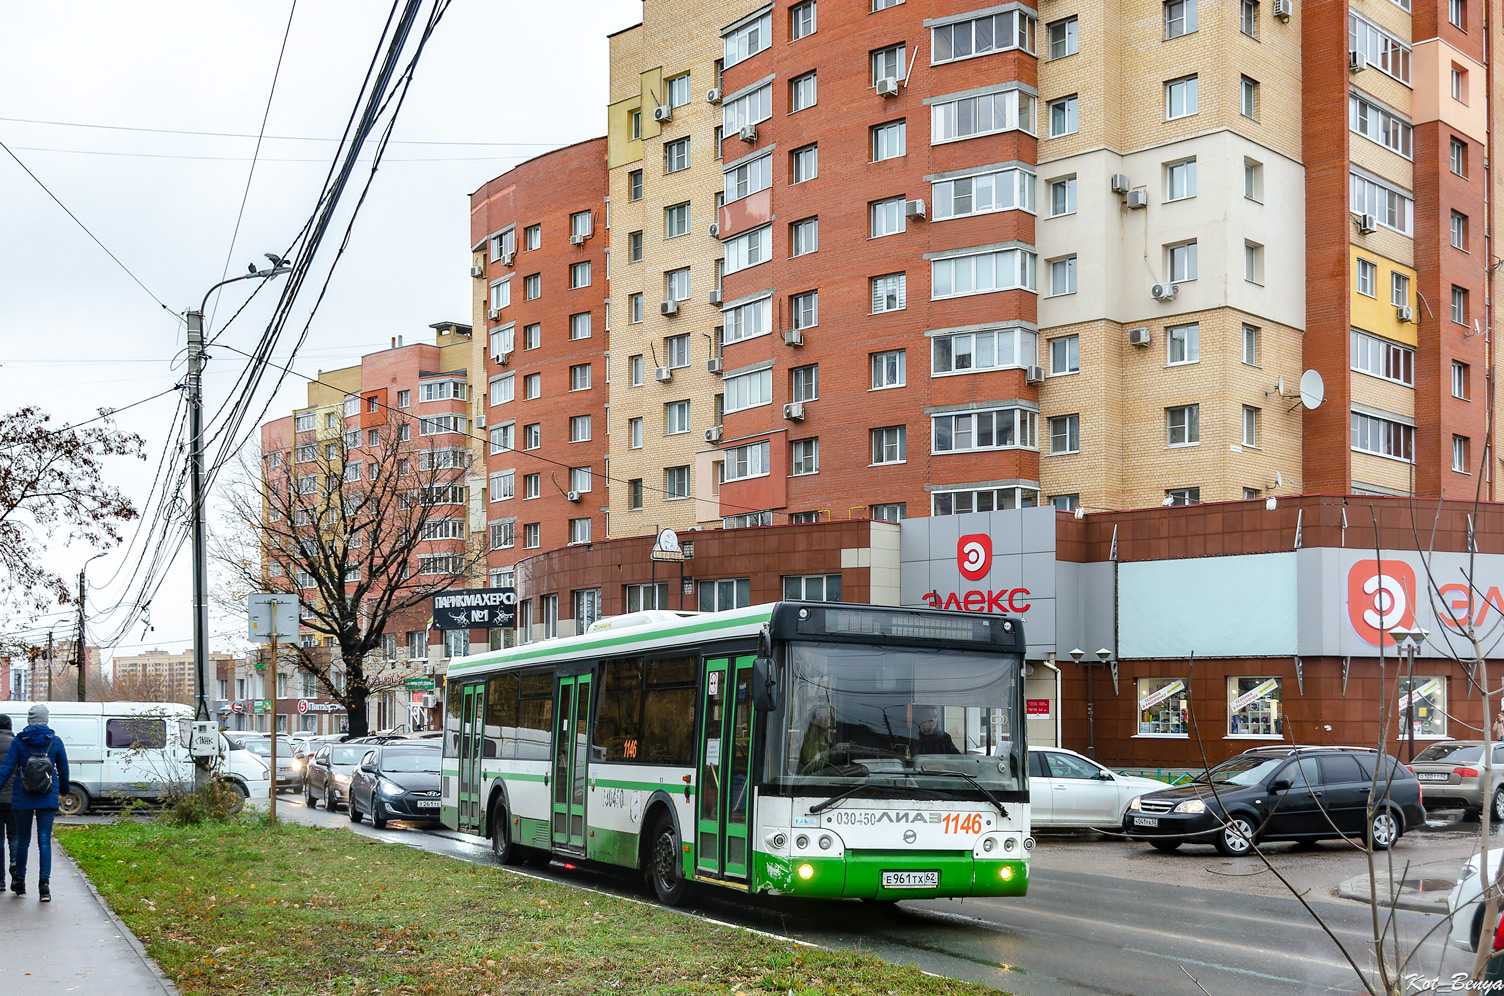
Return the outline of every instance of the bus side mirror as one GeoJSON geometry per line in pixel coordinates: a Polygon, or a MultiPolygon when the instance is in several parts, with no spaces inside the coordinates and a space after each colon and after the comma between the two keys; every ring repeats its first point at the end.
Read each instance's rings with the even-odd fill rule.
{"type": "Polygon", "coordinates": [[[763,656],[754,657],[752,668],[752,690],[754,706],[758,710],[767,712],[774,709],[776,705],[774,678],[774,663],[771,658],[763,656]]]}

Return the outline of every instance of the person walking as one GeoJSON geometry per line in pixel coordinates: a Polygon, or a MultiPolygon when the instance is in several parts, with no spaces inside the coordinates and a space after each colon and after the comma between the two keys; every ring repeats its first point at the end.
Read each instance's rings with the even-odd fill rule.
{"type": "Polygon", "coordinates": [[[32,704],[28,712],[28,725],[13,739],[0,764],[0,790],[12,781],[12,811],[18,830],[18,848],[12,873],[11,891],[18,896],[25,895],[25,878],[33,819],[37,829],[39,860],[38,896],[41,902],[51,901],[50,887],[52,828],[59,802],[60,787],[70,783],[68,762],[62,742],[48,725],[50,714],[45,704],[32,704]]]}
{"type": "MultiPolygon", "coordinates": [[[[5,870],[14,879],[15,867],[17,829],[12,810],[12,789],[8,783],[0,787],[0,893],[5,889],[5,870]]],[[[0,759],[6,754],[14,737],[12,731],[12,718],[7,714],[0,714],[0,759]]]]}

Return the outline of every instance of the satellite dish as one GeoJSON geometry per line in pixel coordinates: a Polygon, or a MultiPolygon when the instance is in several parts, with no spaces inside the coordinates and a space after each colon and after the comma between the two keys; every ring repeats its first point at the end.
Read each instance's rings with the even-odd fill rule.
{"type": "Polygon", "coordinates": [[[1300,399],[1303,406],[1307,409],[1314,409],[1320,406],[1325,400],[1323,379],[1318,372],[1313,369],[1308,369],[1302,375],[1300,381],[1300,399]]]}
{"type": "Polygon", "coordinates": [[[1286,390],[1283,376],[1282,375],[1277,378],[1276,391],[1277,394],[1283,396],[1286,390]]]}
{"type": "Polygon", "coordinates": [[[1276,488],[1280,488],[1283,487],[1283,480],[1281,472],[1277,471],[1276,470],[1275,483],[1276,488]]]}

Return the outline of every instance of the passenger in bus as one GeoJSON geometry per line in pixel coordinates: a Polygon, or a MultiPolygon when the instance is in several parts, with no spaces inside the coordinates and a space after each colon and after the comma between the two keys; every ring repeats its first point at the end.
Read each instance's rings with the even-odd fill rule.
{"type": "Polygon", "coordinates": [[[936,706],[916,704],[913,711],[915,725],[918,732],[918,754],[956,754],[960,753],[949,734],[940,728],[938,710],[936,706]]]}
{"type": "Polygon", "coordinates": [[[814,708],[804,735],[800,751],[799,773],[807,774],[831,765],[831,750],[835,737],[836,722],[833,707],[828,704],[821,704],[814,708]]]}

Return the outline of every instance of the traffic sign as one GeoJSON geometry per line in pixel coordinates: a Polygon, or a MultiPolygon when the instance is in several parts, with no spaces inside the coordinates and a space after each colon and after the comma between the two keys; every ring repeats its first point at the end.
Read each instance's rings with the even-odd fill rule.
{"type": "Polygon", "coordinates": [[[292,638],[297,636],[299,624],[299,601],[297,595],[285,594],[255,593],[248,596],[247,602],[248,614],[248,638],[254,642],[269,642],[274,635],[281,638],[292,638]]]}
{"type": "Polygon", "coordinates": [[[421,691],[430,691],[435,689],[435,682],[432,678],[418,677],[412,677],[405,680],[405,686],[408,690],[421,691]]]}
{"type": "Polygon", "coordinates": [[[241,701],[233,701],[230,706],[230,712],[237,714],[242,714],[246,712],[246,704],[241,701]]]}

